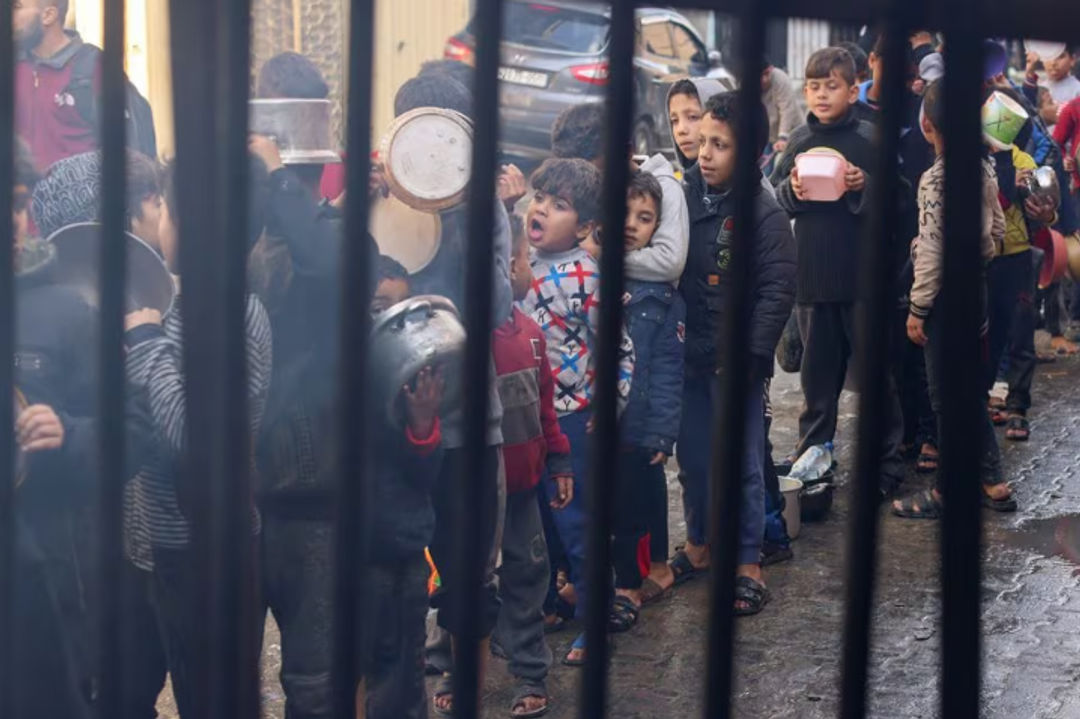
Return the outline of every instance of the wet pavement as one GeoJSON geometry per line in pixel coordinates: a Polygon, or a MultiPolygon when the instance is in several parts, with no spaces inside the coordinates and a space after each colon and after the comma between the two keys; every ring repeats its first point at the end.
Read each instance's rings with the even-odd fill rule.
{"type": "MultiPolygon", "coordinates": [[[[1006,442],[1000,431],[1006,470],[1022,509],[1013,516],[984,513],[983,717],[1003,718],[1080,717],[1080,484],[1072,479],[1080,459],[1080,360],[1059,360],[1056,364],[1040,365],[1035,384],[1031,442],[1024,444],[1006,442]]],[[[796,559],[766,570],[773,601],[760,616],[737,620],[736,717],[837,717],[843,613],[844,554],[853,458],[855,396],[844,394],[838,439],[838,500],[825,522],[804,525],[795,547],[796,559]]],[[[896,519],[883,513],[871,662],[871,716],[894,718],[936,717],[939,693],[940,607],[938,523],[896,519]]],[[[610,674],[610,717],[687,717],[700,715],[704,678],[707,581],[695,579],[644,610],[636,628],[615,638],[610,674]]],[[[577,717],[580,671],[558,664],[576,633],[573,629],[549,636],[557,660],[549,680],[553,718],[577,717]]],[[[796,376],[779,374],[772,389],[776,416],[772,437],[778,455],[794,446],[800,395],[796,376]]],[[[502,660],[492,659],[484,697],[484,719],[507,716],[513,685],[502,660]]],[[[282,695],[276,680],[281,655],[276,632],[269,625],[264,670],[265,717],[282,717],[282,695]]],[[[671,542],[681,542],[685,534],[678,483],[669,475],[671,542]]],[[[174,718],[170,697],[163,697],[164,718],[174,718]]],[[[911,475],[906,489],[919,488],[927,481],[911,475]]]]}

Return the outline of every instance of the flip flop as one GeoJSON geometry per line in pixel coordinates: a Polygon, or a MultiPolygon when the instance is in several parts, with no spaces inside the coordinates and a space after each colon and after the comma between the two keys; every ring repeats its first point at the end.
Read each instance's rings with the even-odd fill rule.
{"type": "Polygon", "coordinates": [[[1019,415],[1013,415],[1008,420],[1006,431],[1006,439],[1010,441],[1019,442],[1025,442],[1029,440],[1030,436],[1030,425],[1026,417],[1019,415]]]}
{"type": "Polygon", "coordinates": [[[929,488],[892,503],[892,513],[899,517],[911,519],[940,519],[942,508],[942,503],[929,488]]]}
{"type": "Polygon", "coordinates": [[[745,602],[748,606],[744,608],[735,607],[734,611],[735,616],[751,616],[761,612],[771,599],[771,595],[765,585],[747,576],[737,576],[735,584],[735,600],[745,602]]]}
{"type": "Polygon", "coordinates": [[[1007,513],[1015,512],[1018,508],[1018,504],[1014,496],[1011,494],[1007,497],[1000,499],[995,499],[991,497],[984,492],[981,492],[981,501],[983,506],[996,512],[1007,513]]]}
{"type": "Polygon", "coordinates": [[[637,622],[639,616],[640,608],[633,603],[629,598],[621,595],[616,595],[613,600],[609,614],[608,625],[608,631],[611,633],[619,633],[629,631],[637,622]]]}
{"type": "MultiPolygon", "coordinates": [[[[580,633],[575,639],[571,645],[570,650],[584,650],[586,647],[586,638],[584,633],[580,633]]],[[[562,659],[562,663],[567,666],[575,667],[584,666],[586,662],[584,654],[580,659],[569,659],[569,653],[562,659]]]]}
{"type": "Polygon", "coordinates": [[[668,563],[674,575],[674,581],[673,586],[677,586],[708,572],[707,568],[698,568],[694,567],[685,551],[679,549],[668,563]]]}

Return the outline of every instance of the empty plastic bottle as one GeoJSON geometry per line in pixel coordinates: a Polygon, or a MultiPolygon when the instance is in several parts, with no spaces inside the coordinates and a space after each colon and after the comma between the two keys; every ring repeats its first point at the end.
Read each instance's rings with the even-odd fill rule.
{"type": "Polygon", "coordinates": [[[832,468],[833,456],[833,445],[831,441],[825,444],[811,447],[805,451],[792,467],[789,476],[804,482],[818,480],[825,476],[832,468]]]}

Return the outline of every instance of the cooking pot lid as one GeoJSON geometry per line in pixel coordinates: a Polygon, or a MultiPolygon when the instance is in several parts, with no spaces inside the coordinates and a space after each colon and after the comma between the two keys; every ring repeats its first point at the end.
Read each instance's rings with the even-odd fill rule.
{"type": "Polygon", "coordinates": [[[409,206],[426,211],[443,210],[458,204],[462,201],[470,179],[473,130],[471,120],[458,112],[438,108],[422,107],[405,113],[396,119],[382,139],[380,154],[384,161],[387,181],[392,193],[409,206]]]}
{"type": "Polygon", "coordinates": [[[440,247],[442,228],[440,216],[436,213],[420,211],[409,206],[395,196],[379,198],[371,208],[369,230],[381,253],[395,259],[411,274],[418,272],[426,267],[435,257],[440,247]]]}

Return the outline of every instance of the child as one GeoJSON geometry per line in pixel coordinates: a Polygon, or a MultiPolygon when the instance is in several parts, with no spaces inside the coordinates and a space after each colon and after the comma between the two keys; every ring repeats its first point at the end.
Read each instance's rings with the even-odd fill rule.
{"type": "MultiPolygon", "coordinates": [[[[372,536],[374,549],[367,559],[365,578],[370,596],[365,611],[367,645],[361,648],[362,683],[358,699],[358,714],[369,719],[392,719],[427,716],[423,671],[423,650],[428,602],[427,590],[428,566],[423,552],[434,532],[435,518],[431,492],[442,459],[439,411],[446,382],[440,368],[425,367],[412,383],[401,387],[407,425],[403,432],[384,424],[376,428],[375,459],[373,463],[374,506],[372,536]]],[[[396,304],[409,296],[409,285],[398,262],[380,255],[375,295],[370,311],[381,311],[383,303],[396,304]]]]}
{"type": "MultiPolygon", "coordinates": [[[[585,493],[583,487],[588,470],[588,431],[595,373],[593,355],[599,323],[599,269],[595,260],[578,245],[593,232],[596,226],[601,185],[600,173],[594,166],[582,159],[548,159],[530,180],[535,192],[529,204],[525,225],[527,237],[534,251],[531,269],[535,280],[520,308],[541,326],[547,341],[547,356],[555,377],[555,405],[561,428],[570,441],[574,481],[574,500],[552,519],[570,562],[570,579],[577,595],[576,615],[581,617],[585,606],[585,493]]],[[[621,360],[617,391],[622,402],[627,398],[633,367],[633,349],[626,336],[620,347],[621,360]]],[[[578,637],[563,663],[580,666],[584,661],[584,633],[578,637]]],[[[541,483],[541,500],[551,502],[550,487],[541,483]]]]}
{"type": "MultiPolygon", "coordinates": [[[[686,307],[679,293],[668,283],[627,279],[624,297],[626,327],[635,348],[635,363],[629,403],[621,421],[622,447],[615,501],[612,553],[615,573],[615,595],[609,627],[614,631],[625,631],[635,623],[643,601],[657,597],[658,582],[643,586],[642,563],[642,541],[648,534],[649,559],[663,564],[668,551],[666,478],[664,468],[673,451],[681,409],[686,307]]],[[[648,246],[662,220],[663,191],[657,179],[646,172],[637,172],[629,179],[624,243],[628,254],[648,246]]]]}
{"type": "MultiPolygon", "coordinates": [[[[873,126],[856,118],[852,108],[858,97],[858,87],[854,83],[854,64],[849,54],[841,48],[826,48],[813,53],[807,63],[804,91],[810,112],[806,125],[799,128],[789,142],[788,151],[772,176],[780,205],[794,220],[794,231],[798,246],[798,269],[796,311],[804,348],[800,378],[806,403],[800,421],[798,456],[810,448],[833,440],[837,422],[837,404],[854,350],[854,303],[858,287],[857,258],[868,212],[872,179],[864,169],[874,164],[873,126]],[[794,159],[811,147],[829,147],[845,157],[845,195],[832,203],[807,201],[794,159]]],[[[890,376],[886,403],[888,420],[883,437],[880,489],[884,495],[893,491],[905,474],[899,449],[903,428],[898,399],[890,376]]]]}
{"type": "MultiPolygon", "coordinates": [[[[554,403],[554,381],[543,332],[538,325],[516,307],[508,321],[494,331],[493,352],[503,414],[503,455],[508,483],[499,589],[502,604],[494,638],[509,661],[509,669],[518,684],[510,708],[511,716],[536,716],[548,706],[546,679],[551,663],[551,652],[545,640],[543,608],[548,591],[550,568],[538,498],[538,486],[544,473],[553,483],[549,506],[554,510],[561,510],[572,501],[574,489],[569,442],[559,426],[554,403]]],[[[533,281],[529,260],[529,249],[521,219],[512,215],[513,249],[510,265],[510,276],[515,302],[525,300],[533,281]]]]}
{"type": "MultiPolygon", "coordinates": [[[[720,367],[717,339],[728,307],[730,286],[729,267],[734,229],[735,197],[732,189],[738,132],[763,140],[767,131],[763,108],[758,128],[737,128],[738,94],[730,92],[715,96],[706,103],[697,165],[688,172],[686,193],[691,217],[690,253],[679,291],[686,303],[686,359],[681,421],[677,443],[679,464],[683,472],[687,542],[685,548],[676,553],[670,564],[675,583],[683,582],[707,570],[710,563],[708,520],[713,433],[720,367]]],[[[795,246],[788,220],[771,195],[754,183],[755,226],[746,243],[750,306],[745,308],[750,330],[747,349],[750,355],[744,423],[741,525],[739,529],[735,613],[742,615],[759,613],[769,599],[760,565],[765,515],[763,464],[765,460],[764,384],[773,371],[773,352],[792,309],[795,278],[795,246]]],[[[798,146],[800,134],[797,130],[791,144],[798,146]]]]}
{"type": "MultiPolygon", "coordinates": [[[[912,244],[914,275],[907,331],[912,342],[924,347],[932,403],[940,424],[941,418],[944,357],[942,343],[944,327],[939,315],[934,312],[935,301],[942,288],[945,237],[943,205],[945,184],[944,136],[940,131],[944,117],[942,81],[936,81],[926,88],[922,131],[935,148],[936,160],[921,179],[918,194],[920,232],[912,244]]],[[[984,505],[998,511],[1015,511],[1016,503],[1001,476],[1001,459],[997,441],[988,417],[981,407],[973,408],[972,416],[979,416],[983,438],[983,451],[980,469],[984,505]]],[[[985,266],[995,254],[995,246],[1004,240],[1006,219],[998,202],[998,188],[993,167],[984,162],[981,181],[983,202],[982,258],[985,266]]],[[[908,518],[938,518],[942,507],[940,476],[934,487],[893,503],[893,514],[908,518]]]]}
{"type": "Polygon", "coordinates": [[[160,251],[159,230],[162,201],[160,182],[160,168],[157,162],[151,158],[134,151],[129,150],[127,154],[127,214],[128,230],[154,248],[160,251]]]}
{"type": "Polygon", "coordinates": [[[696,164],[700,146],[698,130],[702,119],[704,103],[712,96],[724,92],[725,88],[717,80],[706,78],[682,78],[671,85],[667,98],[667,106],[670,126],[676,157],[684,173],[696,164]]]}

